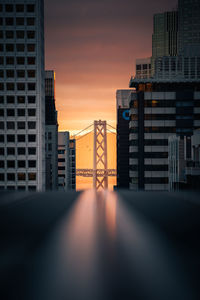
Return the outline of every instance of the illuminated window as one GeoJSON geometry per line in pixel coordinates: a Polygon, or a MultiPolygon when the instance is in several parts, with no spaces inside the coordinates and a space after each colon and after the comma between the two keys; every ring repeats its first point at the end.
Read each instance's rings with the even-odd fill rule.
{"type": "Polygon", "coordinates": [[[17,175],[18,177],[18,181],[25,181],[26,179],[26,174],[24,173],[19,173],[17,175]]]}
{"type": "Polygon", "coordinates": [[[37,180],[36,179],[36,173],[28,173],[28,180],[33,181],[37,180]]]}

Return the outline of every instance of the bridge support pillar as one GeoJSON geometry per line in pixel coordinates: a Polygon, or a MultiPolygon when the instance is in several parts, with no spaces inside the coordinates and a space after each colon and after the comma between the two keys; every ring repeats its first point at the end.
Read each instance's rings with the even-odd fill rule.
{"type": "Polygon", "coordinates": [[[94,149],[93,170],[93,187],[97,190],[103,189],[107,189],[108,187],[108,180],[107,159],[107,136],[106,125],[107,127],[106,121],[102,121],[100,120],[98,121],[94,121],[94,149]],[[102,172],[104,173],[102,177],[102,172]]]}

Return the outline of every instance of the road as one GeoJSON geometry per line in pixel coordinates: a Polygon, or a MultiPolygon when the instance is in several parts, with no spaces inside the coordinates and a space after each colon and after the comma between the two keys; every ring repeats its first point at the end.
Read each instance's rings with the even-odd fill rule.
{"type": "Polygon", "coordinates": [[[0,299],[21,300],[110,300],[118,299],[127,300],[131,299],[142,300],[150,299],[157,300],[192,300],[200,299],[200,248],[199,244],[200,230],[200,202],[198,194],[190,193],[156,193],[120,191],[116,192],[105,191],[97,193],[93,189],[79,193],[72,192],[64,193],[57,192],[31,193],[1,192],[0,209],[0,299]]]}

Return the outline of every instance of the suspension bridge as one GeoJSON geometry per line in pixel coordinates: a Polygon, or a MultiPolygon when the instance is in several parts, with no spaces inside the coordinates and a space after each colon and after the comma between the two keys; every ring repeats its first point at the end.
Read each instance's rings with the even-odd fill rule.
{"type": "Polygon", "coordinates": [[[116,169],[108,169],[108,165],[107,142],[107,132],[112,133],[116,135],[116,128],[108,124],[106,121],[98,120],[88,126],[72,137],[78,141],[86,136],[91,133],[93,133],[93,168],[76,168],[76,176],[87,177],[93,177],[93,188],[97,190],[104,189],[108,189],[108,177],[116,177],[116,169]]]}

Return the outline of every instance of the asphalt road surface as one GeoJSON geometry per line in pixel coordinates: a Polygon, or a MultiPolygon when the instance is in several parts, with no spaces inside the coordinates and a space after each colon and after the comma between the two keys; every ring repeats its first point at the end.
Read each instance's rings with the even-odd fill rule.
{"type": "Polygon", "coordinates": [[[67,193],[53,192],[41,193],[1,192],[0,203],[0,300],[113,300],[117,299],[126,300],[200,300],[200,203],[199,194],[189,193],[155,193],[122,191],[117,193],[106,191],[98,193],[92,190],[79,193],[67,193]]]}

